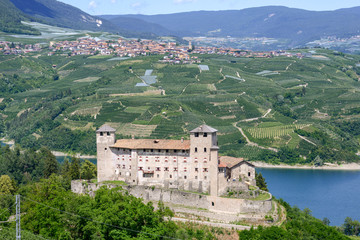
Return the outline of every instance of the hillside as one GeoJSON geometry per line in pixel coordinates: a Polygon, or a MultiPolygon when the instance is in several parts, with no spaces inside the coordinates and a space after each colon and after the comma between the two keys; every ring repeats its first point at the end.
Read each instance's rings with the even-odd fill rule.
{"type": "Polygon", "coordinates": [[[94,17],[70,5],[54,0],[9,0],[14,4],[17,9],[30,16],[40,19],[44,22],[51,25],[76,29],[83,29],[95,31],[116,31],[116,27],[110,23],[101,19],[97,17],[94,17]]]}
{"type": "MultiPolygon", "coordinates": [[[[126,37],[156,38],[156,35],[148,31],[134,31],[130,28],[128,28],[114,24],[104,19],[90,15],[70,5],[54,0],[0,0],[0,31],[8,33],[33,34],[40,35],[39,31],[27,25],[22,24],[21,21],[33,21],[55,26],[80,30],[88,30],[98,32],[105,32],[116,33],[126,37]]],[[[140,20],[135,19],[135,22],[139,22],[140,20]]]]}
{"type": "MultiPolygon", "coordinates": [[[[268,6],[239,10],[217,11],[202,11],[155,15],[123,15],[123,17],[128,17],[140,19],[152,23],[157,24],[165,28],[173,31],[182,36],[208,36],[225,37],[229,36],[236,37],[265,37],[281,39],[290,39],[292,42],[290,46],[296,46],[326,36],[334,36],[341,37],[355,35],[359,34],[360,28],[360,7],[345,9],[341,9],[334,11],[310,11],[292,8],[273,6],[268,6]]],[[[116,20],[115,16],[110,21],[116,20]]]]}
{"type": "Polygon", "coordinates": [[[219,131],[220,150],[222,154],[269,162],[302,163],[316,163],[360,160],[355,154],[360,149],[359,142],[360,134],[358,117],[360,112],[359,79],[360,71],[359,66],[360,56],[340,54],[332,51],[317,49],[315,50],[301,50],[309,56],[301,59],[294,57],[276,57],[268,59],[250,58],[235,58],[228,56],[200,55],[201,63],[209,66],[210,71],[200,71],[197,65],[169,65],[157,62],[162,56],[150,56],[108,61],[113,56],[84,56],[64,57],[59,55],[34,57],[30,55],[22,58],[11,56],[0,56],[0,66],[2,73],[3,89],[11,85],[11,90],[0,93],[3,99],[1,104],[4,135],[25,147],[37,147],[43,144],[55,150],[79,152],[94,154],[96,150],[94,130],[106,122],[116,129],[119,137],[173,138],[188,137],[188,131],[205,122],[219,131]],[[153,74],[159,81],[150,87],[135,87],[147,69],[153,69],[153,74]],[[24,85],[23,82],[33,82],[32,78],[41,80],[33,84],[24,85]]]}
{"type": "Polygon", "coordinates": [[[27,34],[38,35],[41,33],[40,32],[30,27],[24,25],[20,22],[25,20],[29,21],[33,19],[29,16],[28,16],[15,7],[10,1],[11,0],[0,0],[0,31],[2,31],[8,33],[16,33],[27,34]]]}

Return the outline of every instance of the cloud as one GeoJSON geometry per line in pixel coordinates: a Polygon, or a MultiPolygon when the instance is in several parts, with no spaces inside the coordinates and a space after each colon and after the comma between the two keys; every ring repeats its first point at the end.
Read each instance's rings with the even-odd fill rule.
{"type": "Polygon", "coordinates": [[[134,2],[136,3],[131,4],[131,7],[137,9],[141,7],[143,5],[139,2],[134,2]]]}
{"type": "Polygon", "coordinates": [[[187,3],[195,2],[198,0],[174,0],[175,5],[176,4],[180,4],[187,3]]]}
{"type": "Polygon", "coordinates": [[[97,3],[93,0],[91,1],[90,1],[88,6],[90,10],[91,9],[95,9],[97,7],[97,3]]]}

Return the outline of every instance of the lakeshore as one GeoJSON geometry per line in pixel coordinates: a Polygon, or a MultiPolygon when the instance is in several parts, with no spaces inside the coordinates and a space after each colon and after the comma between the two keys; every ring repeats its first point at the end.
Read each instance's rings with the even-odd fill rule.
{"type": "Polygon", "coordinates": [[[56,151],[51,151],[54,156],[57,157],[65,157],[69,156],[71,157],[73,156],[77,158],[86,159],[96,159],[96,155],[82,155],[79,153],[72,154],[56,151]]]}
{"type": "Polygon", "coordinates": [[[326,163],[325,162],[323,166],[305,165],[295,164],[296,165],[278,164],[279,165],[271,164],[259,161],[251,161],[251,162],[255,167],[260,168],[268,168],[289,169],[298,169],[319,170],[337,170],[356,171],[360,171],[360,164],[356,163],[335,164],[331,163],[326,163]]]}

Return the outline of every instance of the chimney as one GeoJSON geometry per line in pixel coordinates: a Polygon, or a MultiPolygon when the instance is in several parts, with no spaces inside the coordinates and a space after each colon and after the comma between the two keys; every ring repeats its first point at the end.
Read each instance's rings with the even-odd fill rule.
{"type": "Polygon", "coordinates": [[[184,138],[182,136],[181,140],[182,144],[184,142],[184,138]]]}

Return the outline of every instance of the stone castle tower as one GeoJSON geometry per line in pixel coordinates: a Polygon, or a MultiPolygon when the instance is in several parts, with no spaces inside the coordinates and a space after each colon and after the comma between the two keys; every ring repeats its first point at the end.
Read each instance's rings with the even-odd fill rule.
{"type": "MultiPolygon", "coordinates": [[[[217,130],[206,125],[202,125],[190,132],[190,155],[194,163],[198,162],[198,169],[202,169],[199,173],[199,178],[205,181],[209,181],[210,185],[210,195],[216,195],[218,191],[217,181],[218,171],[218,151],[219,149],[216,134],[217,130]],[[206,175],[208,175],[212,178],[208,180],[206,175]],[[209,174],[205,174],[208,170],[209,174]]],[[[196,170],[191,177],[191,179],[196,180],[194,175],[198,175],[197,174],[196,170]]]]}
{"type": "Polygon", "coordinates": [[[114,168],[114,164],[112,160],[112,152],[110,148],[110,146],[114,145],[116,138],[115,134],[116,130],[106,125],[105,125],[96,131],[97,151],[97,166],[98,170],[97,172],[98,176],[97,177],[99,182],[102,181],[108,180],[109,176],[113,176],[114,174],[113,170],[114,168]]]}

